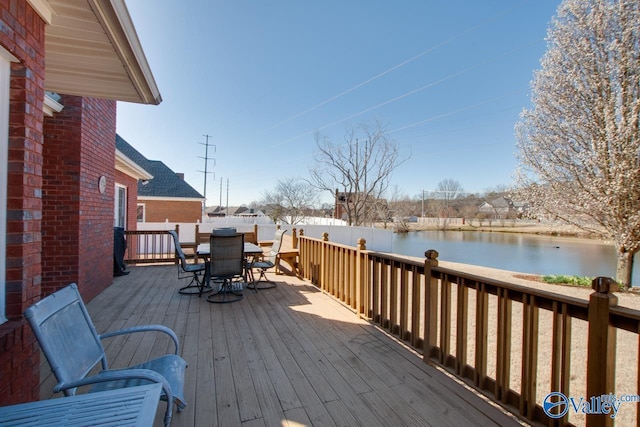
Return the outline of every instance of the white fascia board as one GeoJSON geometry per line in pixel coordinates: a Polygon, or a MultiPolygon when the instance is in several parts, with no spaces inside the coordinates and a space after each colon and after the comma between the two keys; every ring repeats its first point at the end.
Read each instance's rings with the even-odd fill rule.
{"type": "Polygon", "coordinates": [[[200,202],[204,201],[204,198],[197,198],[177,197],[173,197],[165,196],[167,197],[155,196],[142,196],[138,195],[138,200],[140,201],[144,200],[155,201],[187,201],[196,202],[194,201],[200,202]]]}
{"type": "Polygon", "coordinates": [[[28,2],[40,17],[50,26],[55,15],[55,11],[51,7],[47,0],[28,0],[28,2]]]}
{"type": "Polygon", "coordinates": [[[120,150],[116,149],[116,157],[115,168],[119,171],[136,179],[141,180],[149,180],[153,178],[153,176],[139,165],[123,154],[120,150]]]}
{"type": "Polygon", "coordinates": [[[45,94],[43,106],[43,111],[46,116],[53,117],[54,113],[58,113],[63,110],[64,106],[49,96],[49,95],[45,94]]]}

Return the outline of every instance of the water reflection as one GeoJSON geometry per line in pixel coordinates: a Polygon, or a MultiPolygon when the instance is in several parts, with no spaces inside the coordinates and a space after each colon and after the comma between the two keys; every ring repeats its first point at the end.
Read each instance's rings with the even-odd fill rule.
{"type": "MultiPolygon", "coordinates": [[[[426,249],[436,249],[440,254],[441,260],[485,266],[533,274],[559,274],[589,276],[606,276],[615,277],[616,263],[616,254],[613,246],[597,240],[510,233],[462,231],[424,231],[394,235],[393,252],[422,258],[426,249]]],[[[637,260],[634,269],[634,282],[640,282],[637,260]]]]}

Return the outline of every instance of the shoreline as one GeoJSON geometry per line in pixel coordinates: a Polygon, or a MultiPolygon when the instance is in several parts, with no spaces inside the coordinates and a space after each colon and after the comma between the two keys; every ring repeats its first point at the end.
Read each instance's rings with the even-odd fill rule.
{"type": "MultiPolygon", "coordinates": [[[[429,224],[409,223],[407,233],[423,231],[458,231],[481,232],[511,233],[520,234],[542,235],[562,237],[572,237],[584,239],[599,240],[603,240],[601,237],[571,225],[555,224],[531,224],[479,225],[478,226],[466,224],[462,225],[445,225],[429,224]]],[[[387,227],[387,229],[392,229],[396,233],[405,233],[405,231],[396,231],[393,223],[387,227]]],[[[375,224],[376,228],[386,228],[381,224],[375,224]]]]}

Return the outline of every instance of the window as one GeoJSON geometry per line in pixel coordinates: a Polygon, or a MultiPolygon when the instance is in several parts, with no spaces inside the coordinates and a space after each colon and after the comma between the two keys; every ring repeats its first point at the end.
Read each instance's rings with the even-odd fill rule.
{"type": "Polygon", "coordinates": [[[137,207],[137,222],[142,223],[140,222],[145,222],[145,204],[138,204],[137,207]]]}
{"type": "Polygon", "coordinates": [[[127,200],[126,187],[116,184],[115,191],[115,205],[114,226],[119,227],[126,228],[126,222],[127,200]]]}
{"type": "Polygon", "coordinates": [[[8,165],[8,138],[9,116],[9,106],[10,62],[17,62],[16,58],[0,46],[0,324],[6,322],[5,302],[6,282],[6,231],[7,209],[7,189],[8,181],[7,177],[8,165]]]}

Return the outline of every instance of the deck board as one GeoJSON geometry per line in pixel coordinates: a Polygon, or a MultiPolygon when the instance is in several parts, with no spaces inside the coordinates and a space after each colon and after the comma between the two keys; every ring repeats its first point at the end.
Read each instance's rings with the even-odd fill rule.
{"type": "MultiPolygon", "coordinates": [[[[449,425],[517,425],[521,422],[432,366],[423,363],[421,357],[373,325],[359,318],[347,307],[308,283],[291,276],[268,274],[279,283],[277,287],[256,293],[246,290],[242,301],[228,304],[211,304],[203,297],[177,294],[181,284],[174,266],[131,267],[129,275],[115,278],[112,285],[87,305],[99,332],[148,323],[159,323],[171,327],[179,337],[182,355],[188,363],[185,392],[188,405],[182,413],[174,413],[172,426],[241,426],[246,427],[300,425],[326,426],[449,425]]],[[[111,367],[117,368],[171,351],[173,345],[168,338],[151,333],[109,339],[105,344],[111,367]]],[[[41,379],[42,398],[49,398],[55,381],[43,361],[41,379]]],[[[156,425],[160,425],[165,406],[162,401],[156,417],[156,425]]]]}

